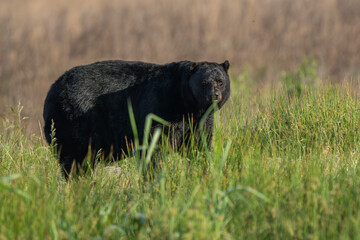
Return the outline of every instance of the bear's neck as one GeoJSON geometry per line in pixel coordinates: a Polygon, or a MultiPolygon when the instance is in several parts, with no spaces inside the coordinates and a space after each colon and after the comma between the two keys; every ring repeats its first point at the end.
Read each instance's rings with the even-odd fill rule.
{"type": "Polygon", "coordinates": [[[184,115],[188,114],[185,104],[182,97],[181,90],[181,82],[174,75],[170,74],[171,75],[164,76],[163,80],[157,84],[158,100],[160,108],[155,111],[164,116],[160,116],[169,121],[182,121],[184,115]]]}
{"type": "Polygon", "coordinates": [[[204,112],[199,111],[196,104],[194,104],[196,100],[193,95],[189,92],[189,86],[187,86],[187,81],[186,77],[180,73],[176,72],[175,74],[171,74],[165,77],[167,83],[163,87],[162,92],[166,93],[160,101],[165,103],[166,101],[168,108],[166,112],[169,112],[172,117],[171,121],[183,121],[185,117],[185,119],[190,118],[195,121],[200,121],[201,117],[202,117],[204,112]]]}

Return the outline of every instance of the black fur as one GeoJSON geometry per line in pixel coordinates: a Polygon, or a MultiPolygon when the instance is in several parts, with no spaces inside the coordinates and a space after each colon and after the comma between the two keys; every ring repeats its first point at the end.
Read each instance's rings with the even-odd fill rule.
{"type": "MultiPolygon", "coordinates": [[[[44,130],[47,141],[51,143],[51,125],[53,120],[56,131],[56,138],[58,149],[60,153],[60,162],[64,169],[65,173],[70,173],[74,160],[79,166],[87,154],[89,143],[94,153],[101,148],[106,158],[111,153],[116,158],[127,152],[127,144],[133,140],[133,135],[128,112],[128,98],[133,108],[140,140],[142,141],[145,119],[149,113],[153,113],[171,123],[172,127],[172,137],[177,148],[182,145],[183,135],[190,135],[189,116],[193,119],[193,123],[196,128],[202,116],[216,98],[219,110],[227,100],[230,93],[230,81],[227,73],[229,66],[228,60],[221,64],[206,62],[197,62],[183,61],[161,65],[139,62],[117,61],[105,61],[76,67],[64,73],[51,87],[45,101],[43,117],[45,122],[44,130]]],[[[206,128],[209,146],[212,137],[213,113],[211,113],[206,120],[206,128]]]]}

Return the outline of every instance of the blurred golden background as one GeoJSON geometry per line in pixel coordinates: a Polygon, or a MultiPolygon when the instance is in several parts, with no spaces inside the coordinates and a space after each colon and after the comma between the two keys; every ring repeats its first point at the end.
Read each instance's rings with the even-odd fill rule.
{"type": "Polygon", "coordinates": [[[196,61],[203,60],[221,62],[227,59],[231,62],[231,75],[236,76],[246,69],[252,76],[258,87],[277,85],[281,71],[289,71],[294,68],[306,57],[310,56],[317,60],[317,72],[322,80],[338,82],[346,78],[359,79],[360,65],[360,0],[258,0],[183,0],[179,1],[161,0],[133,0],[129,1],[93,0],[61,0],[57,1],[35,0],[2,0],[0,10],[0,113],[5,112],[20,101],[24,107],[23,114],[30,117],[28,121],[31,129],[39,130],[42,119],[43,102],[50,85],[65,71],[74,66],[107,59],[138,60],[157,63],[164,63],[186,59],[196,61]]]}

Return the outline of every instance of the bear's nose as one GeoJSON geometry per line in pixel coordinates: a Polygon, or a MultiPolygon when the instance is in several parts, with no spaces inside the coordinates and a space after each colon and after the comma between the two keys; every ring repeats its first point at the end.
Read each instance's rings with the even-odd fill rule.
{"type": "Polygon", "coordinates": [[[221,93],[220,91],[215,89],[215,90],[209,92],[208,96],[209,100],[217,100],[217,101],[221,100],[221,93]]]}
{"type": "Polygon", "coordinates": [[[214,94],[217,101],[218,99],[220,102],[221,98],[221,94],[220,90],[215,90],[214,94]]]}

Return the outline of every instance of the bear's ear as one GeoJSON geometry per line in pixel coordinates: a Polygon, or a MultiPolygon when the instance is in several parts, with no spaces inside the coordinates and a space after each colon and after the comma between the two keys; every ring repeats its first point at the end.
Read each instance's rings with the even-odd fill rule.
{"type": "Polygon", "coordinates": [[[189,67],[191,73],[192,72],[193,72],[198,68],[199,64],[195,62],[192,62],[190,65],[190,69],[189,67]]]}
{"type": "Polygon", "coordinates": [[[227,73],[230,66],[230,64],[228,60],[225,60],[224,63],[221,64],[223,68],[224,68],[227,73]]]}

